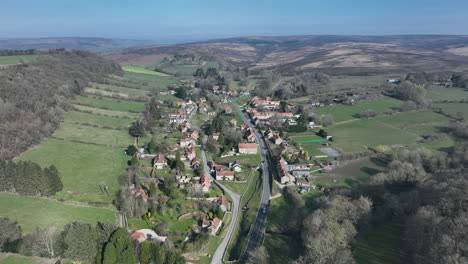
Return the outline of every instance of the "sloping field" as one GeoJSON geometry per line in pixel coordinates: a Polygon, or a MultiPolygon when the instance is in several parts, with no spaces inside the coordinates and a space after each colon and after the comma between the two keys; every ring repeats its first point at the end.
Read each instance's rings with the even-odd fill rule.
{"type": "Polygon", "coordinates": [[[19,223],[25,233],[31,232],[36,226],[42,228],[50,224],[53,224],[60,228],[68,223],[76,221],[81,221],[94,224],[98,221],[116,223],[116,216],[113,209],[84,206],[73,205],[51,200],[33,197],[28,197],[17,195],[4,193],[0,193],[0,216],[9,218],[19,223]]]}
{"type": "Polygon", "coordinates": [[[123,68],[125,71],[137,73],[146,74],[154,75],[159,76],[170,76],[170,75],[160,72],[148,70],[144,68],[132,66],[124,66],[123,68]]]}

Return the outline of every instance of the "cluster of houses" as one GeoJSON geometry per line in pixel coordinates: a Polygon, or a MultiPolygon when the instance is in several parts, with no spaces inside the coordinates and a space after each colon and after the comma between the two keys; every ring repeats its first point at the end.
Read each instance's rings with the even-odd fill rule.
{"type": "Polygon", "coordinates": [[[295,182],[300,178],[309,177],[310,175],[310,165],[308,164],[288,164],[288,162],[281,157],[278,161],[277,165],[279,176],[280,174],[280,180],[282,184],[294,183],[295,182]]]}
{"type": "MultiPolygon", "coordinates": [[[[281,113],[273,110],[279,109],[280,101],[274,101],[268,97],[264,100],[257,97],[253,97],[248,104],[252,107],[247,107],[246,111],[249,115],[255,125],[271,125],[272,118],[286,122],[290,125],[298,125],[296,120],[300,115],[295,115],[291,112],[287,112],[281,113]]],[[[296,107],[288,105],[286,109],[291,110],[296,107]]]]}
{"type": "Polygon", "coordinates": [[[177,110],[179,111],[171,113],[168,114],[169,122],[172,124],[181,124],[186,122],[189,120],[188,116],[192,114],[194,111],[196,107],[194,102],[190,100],[187,102],[183,101],[179,101],[175,103],[178,109],[177,110]]]}
{"type": "Polygon", "coordinates": [[[217,164],[213,161],[210,161],[208,165],[209,165],[210,171],[215,179],[217,180],[234,181],[235,177],[235,172],[241,170],[241,168],[240,163],[236,162],[237,166],[231,166],[231,163],[228,169],[225,166],[217,164]]]}
{"type": "Polygon", "coordinates": [[[237,96],[238,94],[238,92],[236,91],[230,91],[220,90],[219,86],[214,86],[213,89],[213,93],[217,95],[222,95],[233,96],[237,96]]]}

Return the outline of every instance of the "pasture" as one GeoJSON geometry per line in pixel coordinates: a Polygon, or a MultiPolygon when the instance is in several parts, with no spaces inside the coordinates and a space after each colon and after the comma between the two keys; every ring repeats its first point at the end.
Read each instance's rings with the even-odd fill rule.
{"type": "Polygon", "coordinates": [[[125,147],[133,142],[133,138],[129,135],[127,130],[119,130],[86,126],[70,123],[63,123],[59,129],[53,134],[53,137],[59,139],[63,139],[66,141],[81,142],[99,145],[102,145],[116,147],[125,147]]]}
{"type": "Polygon", "coordinates": [[[105,109],[110,110],[125,112],[140,112],[144,111],[146,107],[144,103],[140,102],[131,101],[111,98],[101,97],[102,98],[90,96],[77,96],[75,99],[75,104],[78,104],[88,106],[105,109]]]}
{"type": "Polygon", "coordinates": [[[112,117],[93,114],[89,113],[74,111],[70,111],[64,114],[64,118],[65,122],[74,123],[84,124],[88,124],[92,126],[103,127],[108,127],[116,129],[127,129],[132,120],[124,118],[112,117]]]}
{"type": "Polygon", "coordinates": [[[171,75],[169,75],[165,73],[154,71],[149,70],[144,68],[132,66],[125,66],[121,68],[126,71],[136,73],[153,75],[165,77],[171,75]]]}
{"type": "Polygon", "coordinates": [[[53,224],[60,228],[71,222],[78,221],[94,224],[99,221],[106,223],[116,223],[116,217],[114,209],[106,208],[74,205],[47,199],[34,197],[29,197],[5,193],[0,193],[0,217],[8,217],[13,220],[18,222],[24,233],[29,233],[36,227],[44,228],[48,225],[53,224]]]}
{"type": "Polygon", "coordinates": [[[30,61],[34,60],[39,56],[37,55],[15,55],[13,56],[0,56],[0,65],[11,65],[20,63],[23,60],[27,62],[30,61]]]}
{"type": "Polygon", "coordinates": [[[426,97],[429,99],[436,101],[441,100],[455,100],[468,99],[468,91],[461,88],[447,88],[440,86],[430,85],[427,89],[426,97]]]}
{"type": "Polygon", "coordinates": [[[74,104],[73,107],[78,111],[95,114],[96,115],[111,116],[109,117],[125,118],[134,120],[138,117],[138,113],[133,113],[118,111],[110,110],[99,108],[93,107],[74,104]]]}
{"type": "Polygon", "coordinates": [[[384,112],[390,110],[394,110],[398,109],[401,105],[402,101],[390,98],[374,101],[368,101],[360,103],[353,105],[342,105],[342,104],[323,107],[324,108],[319,108],[314,112],[317,114],[329,114],[333,116],[335,122],[341,122],[349,120],[356,119],[358,113],[371,109],[377,112],[384,112]]]}
{"type": "Polygon", "coordinates": [[[432,105],[436,108],[441,108],[447,112],[451,115],[455,117],[460,113],[463,118],[468,119],[468,104],[466,103],[436,103],[432,105]]]}
{"type": "Polygon", "coordinates": [[[116,85],[106,84],[92,84],[94,85],[89,86],[93,88],[86,88],[85,92],[88,92],[96,94],[100,92],[104,94],[103,92],[107,92],[113,94],[118,94],[124,97],[134,98],[136,97],[147,96],[152,88],[148,87],[143,87],[137,86],[140,88],[134,88],[124,87],[116,85]]]}
{"type": "Polygon", "coordinates": [[[371,119],[361,119],[335,125],[327,130],[329,134],[333,136],[335,146],[346,152],[358,152],[363,151],[368,147],[372,148],[378,145],[399,145],[412,146],[416,145],[417,140],[423,135],[439,133],[443,128],[447,126],[450,119],[442,115],[429,111],[426,110],[422,111],[404,112],[391,115],[378,117],[371,119]]]}

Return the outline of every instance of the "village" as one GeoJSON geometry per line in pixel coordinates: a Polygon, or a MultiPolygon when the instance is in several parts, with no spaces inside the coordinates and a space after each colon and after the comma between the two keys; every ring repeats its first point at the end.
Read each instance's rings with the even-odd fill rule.
{"type": "MultiPolygon", "coordinates": [[[[141,176],[137,182],[131,184],[131,193],[146,204],[141,221],[136,214],[131,221],[134,226],[143,226],[147,227],[135,231],[131,237],[136,241],[142,242],[147,239],[156,239],[163,242],[170,236],[173,242],[185,242],[192,234],[203,233],[218,236],[226,224],[226,214],[232,214],[232,199],[216,183],[247,183],[254,172],[260,168],[259,143],[255,133],[257,128],[267,145],[267,151],[276,164],[273,175],[275,188],[281,190],[286,186],[296,186],[299,193],[304,194],[313,190],[327,193],[328,189],[315,183],[313,173],[337,164],[336,159],[340,154],[330,155],[325,154],[312,156],[282,130],[273,129],[275,122],[291,126],[297,126],[301,114],[295,114],[296,107],[268,97],[264,98],[254,97],[250,99],[240,108],[233,102],[236,98],[249,96],[235,92],[227,92],[214,87],[212,93],[220,97],[221,107],[213,108],[211,102],[205,97],[189,97],[185,100],[168,102],[158,101],[156,106],[164,113],[158,121],[161,127],[158,134],[136,146],[136,162],[141,176]],[[177,209],[168,214],[166,209],[160,205],[155,208],[151,205],[153,201],[161,204],[161,196],[165,196],[165,205],[177,209]],[[256,128],[251,127],[242,120],[240,111],[244,112],[256,128]],[[162,219],[166,219],[167,231],[160,228],[162,219]],[[205,165],[200,154],[206,150],[207,161],[205,165]],[[174,222],[183,222],[183,225],[174,222]]],[[[322,135],[311,140],[317,147],[330,148],[332,136],[322,135]]],[[[175,96],[178,92],[172,88],[159,93],[166,96],[175,96]]],[[[307,122],[308,129],[320,129],[314,122],[307,122]]],[[[186,86],[192,89],[193,83],[186,86]]]]}

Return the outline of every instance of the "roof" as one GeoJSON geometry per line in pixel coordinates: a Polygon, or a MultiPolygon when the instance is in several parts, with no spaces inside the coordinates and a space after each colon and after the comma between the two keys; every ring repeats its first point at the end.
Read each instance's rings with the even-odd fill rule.
{"type": "Polygon", "coordinates": [[[163,154],[159,153],[154,159],[154,164],[162,164],[166,163],[166,160],[163,154]]]}
{"type": "Polygon", "coordinates": [[[215,230],[216,229],[220,226],[222,222],[219,218],[215,217],[212,222],[212,226],[215,230]]]}
{"type": "Polygon", "coordinates": [[[234,172],[232,171],[217,171],[216,174],[216,176],[234,176],[234,172]]]}
{"type": "Polygon", "coordinates": [[[145,233],[136,231],[137,232],[135,232],[131,235],[131,239],[134,240],[144,240],[146,239],[146,235],[145,233]]]}
{"type": "Polygon", "coordinates": [[[239,148],[245,148],[250,149],[255,148],[255,150],[258,146],[258,144],[256,143],[240,143],[239,146],[239,148]]]}
{"type": "Polygon", "coordinates": [[[213,133],[212,136],[220,136],[220,133],[213,133]]]}

